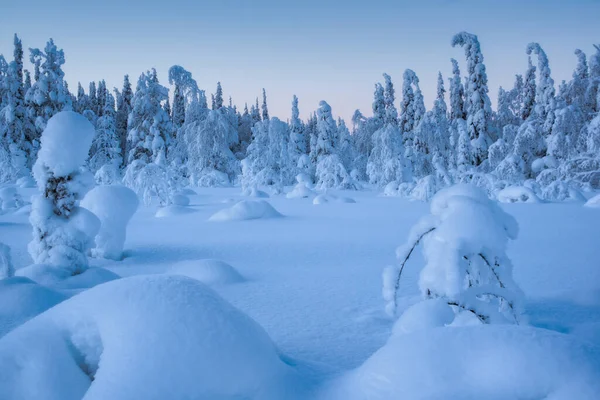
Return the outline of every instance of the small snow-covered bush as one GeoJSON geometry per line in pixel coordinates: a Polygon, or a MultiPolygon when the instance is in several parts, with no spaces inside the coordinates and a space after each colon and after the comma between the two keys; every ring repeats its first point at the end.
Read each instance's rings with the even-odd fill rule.
{"type": "Polygon", "coordinates": [[[430,207],[431,213],[414,226],[405,245],[398,248],[397,253],[400,264],[397,268],[387,268],[384,273],[383,293],[387,312],[392,315],[396,313],[399,282],[402,272],[415,248],[422,242],[425,265],[420,274],[419,285],[423,299],[442,299],[458,313],[465,312],[471,313],[482,323],[519,322],[521,318],[521,309],[519,305],[519,290],[512,277],[512,265],[506,254],[507,241],[517,237],[518,226],[513,217],[507,214],[481,190],[471,185],[456,185],[438,192],[432,200],[430,207]]]}
{"type": "Polygon", "coordinates": [[[98,169],[93,177],[98,185],[110,185],[121,182],[121,178],[119,169],[114,163],[108,163],[110,164],[105,164],[98,169]]]}
{"type": "Polygon", "coordinates": [[[319,190],[323,190],[335,188],[336,189],[357,189],[357,185],[352,178],[347,172],[337,154],[331,154],[321,158],[317,164],[315,175],[317,183],[316,188],[319,190]]]}
{"type": "Polygon", "coordinates": [[[47,264],[64,269],[67,275],[75,275],[84,271],[88,265],[86,253],[93,243],[93,239],[99,227],[99,221],[92,213],[79,207],[79,202],[94,183],[90,173],[83,168],[94,134],[94,128],[86,118],[74,112],[64,111],[55,115],[49,120],[41,138],[41,147],[33,171],[40,194],[34,198],[30,220],[33,230],[33,240],[29,245],[29,252],[36,264],[47,264]]]}
{"type": "Polygon", "coordinates": [[[600,208],[600,194],[597,195],[591,198],[584,204],[586,207],[595,208],[600,208]]]}
{"type": "Polygon", "coordinates": [[[143,201],[147,207],[151,204],[153,198],[158,198],[160,205],[166,205],[170,204],[170,191],[167,173],[164,167],[155,163],[147,163],[142,160],[134,160],[127,168],[123,180],[123,184],[132,189],[143,201]]]}
{"type": "Polygon", "coordinates": [[[0,211],[4,211],[15,210],[22,206],[24,203],[22,198],[17,191],[15,187],[9,186],[5,186],[7,187],[0,188],[0,211]]]}
{"type": "Polygon", "coordinates": [[[497,198],[499,202],[506,203],[539,203],[540,200],[533,190],[524,186],[512,186],[500,190],[497,194],[497,198]]]}
{"type": "Polygon", "coordinates": [[[100,219],[101,225],[100,230],[95,238],[95,246],[92,250],[92,256],[116,260],[121,259],[126,236],[126,228],[129,221],[138,208],[139,202],[137,195],[130,189],[124,186],[116,185],[109,186],[98,186],[91,190],[82,201],[81,205],[92,212],[100,219]]]}

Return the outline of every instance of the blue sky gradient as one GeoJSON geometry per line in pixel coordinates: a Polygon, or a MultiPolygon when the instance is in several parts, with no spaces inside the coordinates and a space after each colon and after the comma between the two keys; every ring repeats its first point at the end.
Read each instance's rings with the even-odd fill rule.
{"type": "Polygon", "coordinates": [[[356,107],[370,116],[374,83],[382,80],[382,72],[390,73],[400,96],[402,72],[409,67],[420,77],[427,108],[433,104],[438,70],[447,78],[451,71],[450,58],[454,57],[464,66],[464,51],[450,46],[451,35],[463,30],[478,34],[481,43],[489,78],[490,96],[494,104],[498,86],[511,87],[516,73],[522,73],[527,66],[526,44],[533,41],[539,42],[547,53],[555,82],[570,78],[577,59],[572,53],[577,47],[591,54],[593,43],[600,43],[600,0],[503,0],[445,0],[411,1],[398,0],[294,1],[257,0],[253,1],[215,0],[211,2],[171,0],[166,2],[111,0],[100,2],[31,0],[26,5],[13,1],[0,7],[0,53],[12,58],[12,34],[19,33],[25,47],[43,47],[49,36],[65,51],[67,62],[64,68],[71,89],[75,91],[78,80],[86,87],[89,81],[105,78],[109,87],[121,87],[123,74],[129,74],[134,85],[141,72],[153,67],[157,69],[162,83],[168,86],[167,71],[172,64],[179,64],[191,71],[201,87],[209,93],[215,91],[216,81],[221,81],[226,97],[231,95],[238,107],[251,102],[266,88],[269,102],[270,113],[283,119],[289,118],[292,94],[299,95],[301,117],[316,109],[320,99],[328,100],[335,114],[349,119],[356,107]]]}

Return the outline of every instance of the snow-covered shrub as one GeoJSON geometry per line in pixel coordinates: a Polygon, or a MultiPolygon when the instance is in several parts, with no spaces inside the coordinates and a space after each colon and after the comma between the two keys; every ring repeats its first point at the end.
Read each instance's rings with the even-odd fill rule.
{"type": "Polygon", "coordinates": [[[523,186],[511,186],[500,190],[497,194],[497,198],[499,202],[506,203],[539,203],[540,200],[533,190],[527,187],[523,186]]]}
{"type": "Polygon", "coordinates": [[[10,247],[0,242],[0,280],[5,279],[11,277],[14,273],[14,266],[13,268],[10,252],[10,247]]]}
{"type": "Polygon", "coordinates": [[[0,189],[0,211],[4,211],[15,210],[22,206],[24,203],[22,198],[14,186],[7,186],[0,189]]]}
{"type": "Polygon", "coordinates": [[[291,191],[286,194],[287,199],[300,198],[307,198],[312,196],[316,193],[312,189],[312,184],[309,178],[304,174],[298,174],[296,177],[297,183],[291,191]]]}
{"type": "Polygon", "coordinates": [[[457,185],[439,191],[432,200],[430,207],[431,215],[426,216],[414,226],[405,245],[398,248],[397,253],[400,264],[397,268],[387,268],[384,274],[384,285],[383,290],[387,313],[396,314],[399,281],[403,269],[418,244],[423,243],[423,253],[426,263],[420,274],[419,287],[424,299],[442,298],[457,313],[471,313],[482,323],[493,323],[506,322],[519,323],[521,316],[518,296],[520,292],[512,277],[512,265],[506,254],[507,241],[517,237],[518,226],[513,217],[507,214],[481,190],[471,185],[457,185]]]}
{"type": "Polygon", "coordinates": [[[316,188],[319,190],[323,190],[335,188],[338,189],[357,189],[356,183],[347,172],[337,154],[332,154],[321,157],[316,166],[315,178],[317,182],[316,188]]]}
{"type": "Polygon", "coordinates": [[[101,185],[111,185],[116,183],[120,183],[122,178],[121,177],[119,169],[114,163],[110,163],[102,165],[95,174],[94,177],[96,184],[101,185]]]}
{"type": "Polygon", "coordinates": [[[147,163],[140,159],[134,161],[128,165],[123,178],[123,184],[133,190],[143,201],[146,206],[151,204],[153,198],[157,198],[161,206],[170,205],[170,193],[173,191],[169,184],[167,171],[164,166],[154,163],[147,163]]]}
{"type": "Polygon", "coordinates": [[[48,398],[65,400],[90,399],[130,400],[136,399],[281,399],[310,397],[303,393],[292,368],[281,359],[276,347],[265,332],[256,322],[221,298],[217,293],[196,280],[181,276],[153,275],[119,279],[87,290],[29,321],[0,339],[0,359],[3,366],[0,370],[0,399],[25,399],[48,398]]]}
{"type": "Polygon", "coordinates": [[[83,168],[94,134],[94,128],[85,117],[73,112],[65,111],[54,115],[48,122],[41,138],[41,147],[33,171],[40,194],[36,196],[33,202],[30,220],[33,230],[33,240],[29,245],[29,252],[36,264],[48,264],[63,270],[67,276],[79,274],[87,268],[88,264],[86,253],[93,243],[93,239],[99,227],[99,221],[91,212],[79,207],[79,202],[93,183],[91,174],[83,168]]]}
{"type": "Polygon", "coordinates": [[[101,225],[100,229],[95,238],[95,247],[91,250],[93,257],[98,257],[116,260],[120,260],[122,256],[122,252],[126,237],[126,228],[129,221],[137,209],[139,202],[137,195],[130,189],[124,186],[116,185],[110,186],[98,186],[91,190],[81,202],[81,206],[91,211],[100,219],[101,225]]]}
{"type": "Polygon", "coordinates": [[[404,157],[404,148],[402,144],[402,136],[398,128],[393,125],[389,124],[374,133],[372,137],[373,143],[373,149],[369,157],[366,169],[369,178],[369,182],[382,187],[393,181],[397,181],[401,182],[407,180],[406,163],[404,157]]]}

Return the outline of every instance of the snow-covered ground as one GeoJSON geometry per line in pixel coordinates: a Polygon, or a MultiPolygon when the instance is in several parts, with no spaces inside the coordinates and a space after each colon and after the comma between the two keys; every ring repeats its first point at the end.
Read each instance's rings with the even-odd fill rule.
{"type": "MultiPolygon", "coordinates": [[[[207,283],[226,300],[256,321],[267,333],[287,362],[320,382],[359,367],[381,366],[381,354],[364,366],[365,361],[388,342],[395,321],[385,314],[381,277],[384,266],[397,263],[394,249],[404,242],[410,229],[429,209],[429,204],[392,197],[384,197],[373,191],[330,191],[332,201],[313,205],[312,197],[287,199],[285,194],[258,199],[242,196],[239,188],[196,189],[185,212],[167,213],[161,218],[156,218],[157,206],[140,207],[128,226],[123,261],[90,258],[90,266],[106,268],[123,277],[146,274],[179,274],[194,277],[194,261],[204,259],[219,260],[230,265],[220,270],[222,263],[195,263],[200,267],[210,267],[210,271],[199,272],[197,276],[209,276],[207,283]],[[239,209],[234,219],[210,217],[222,210],[231,208],[239,200],[266,201],[283,216],[260,218],[270,213],[250,212],[250,219],[243,218],[239,209]],[[353,198],[355,203],[334,200],[340,198],[353,198]]],[[[530,325],[567,334],[590,345],[600,345],[600,210],[577,203],[505,203],[500,206],[516,218],[520,230],[518,238],[509,244],[508,255],[514,264],[514,278],[525,294],[525,312],[530,325]]],[[[26,248],[33,232],[26,212],[0,215],[0,241],[11,247],[13,264],[17,270],[32,263],[26,248]]],[[[420,299],[417,281],[423,262],[420,252],[415,252],[403,274],[399,304],[401,311],[420,299]]],[[[410,344],[389,342],[399,358],[410,344]]],[[[464,346],[471,338],[449,340],[448,346],[464,346]]],[[[19,188],[25,200],[37,190],[19,188]]],[[[410,353],[415,357],[421,354],[418,348],[410,353]]],[[[537,351],[542,353],[549,348],[541,346],[537,351]]],[[[411,362],[403,359],[402,369],[411,362]]],[[[558,339],[542,339],[546,344],[558,339]]],[[[255,212],[257,207],[243,207],[255,212]]]]}

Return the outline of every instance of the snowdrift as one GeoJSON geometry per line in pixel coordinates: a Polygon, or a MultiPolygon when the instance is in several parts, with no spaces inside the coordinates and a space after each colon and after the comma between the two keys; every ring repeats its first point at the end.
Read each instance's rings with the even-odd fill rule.
{"type": "Polygon", "coordinates": [[[21,399],[104,399],[287,399],[300,396],[294,371],[281,360],[274,345],[261,327],[206,286],[193,279],[175,276],[155,275],[122,279],[96,287],[69,299],[11,332],[0,340],[0,398],[16,400],[21,399]]]}
{"type": "Polygon", "coordinates": [[[586,207],[595,208],[600,208],[600,194],[599,194],[595,196],[586,201],[586,203],[584,204],[586,207]]]}
{"type": "Polygon", "coordinates": [[[179,205],[172,204],[174,205],[164,206],[166,207],[161,207],[156,211],[155,217],[159,218],[170,217],[188,214],[194,212],[195,210],[191,208],[179,205]]]}
{"type": "Polygon", "coordinates": [[[339,380],[324,394],[323,399],[367,400],[416,399],[518,399],[589,400],[596,399],[600,390],[600,351],[563,334],[536,328],[504,325],[481,325],[471,327],[439,328],[418,331],[411,334],[396,334],[360,367],[339,380]]]}
{"type": "Polygon", "coordinates": [[[167,273],[172,274],[186,276],[197,280],[208,285],[221,284],[227,284],[241,282],[245,280],[236,269],[229,264],[219,260],[206,259],[204,260],[189,260],[176,263],[168,269],[167,273]]]}
{"type": "Polygon", "coordinates": [[[243,220],[262,219],[283,217],[283,216],[266,201],[262,200],[253,201],[249,200],[243,200],[231,207],[220,211],[212,215],[209,219],[209,221],[232,221],[243,220]]]}

